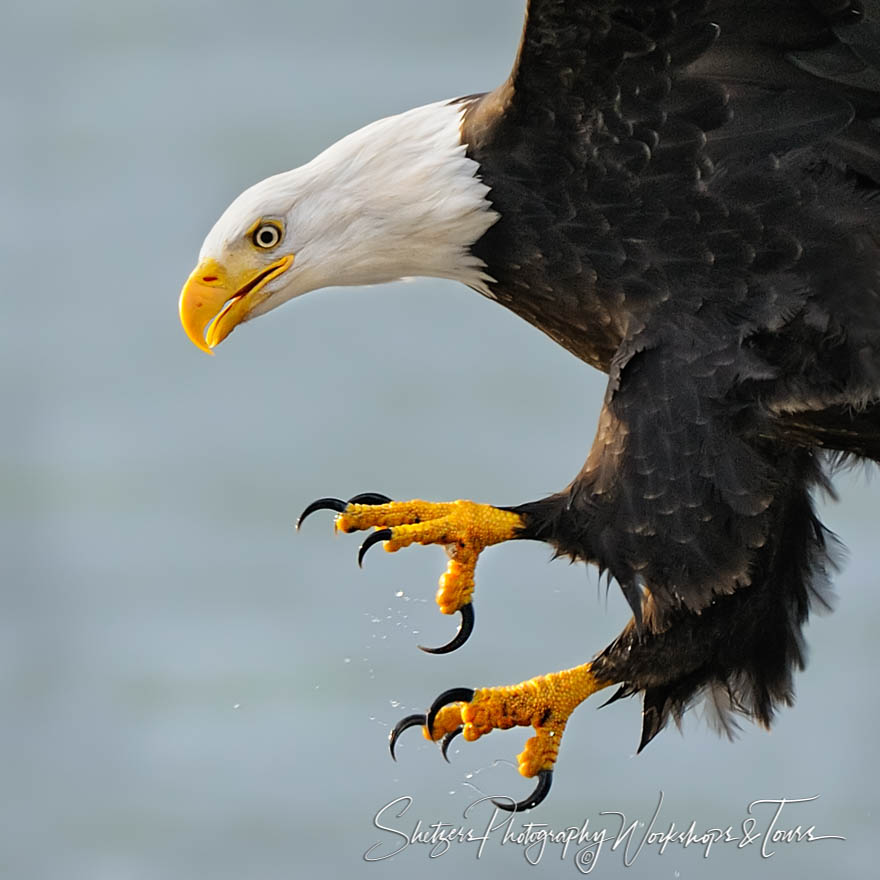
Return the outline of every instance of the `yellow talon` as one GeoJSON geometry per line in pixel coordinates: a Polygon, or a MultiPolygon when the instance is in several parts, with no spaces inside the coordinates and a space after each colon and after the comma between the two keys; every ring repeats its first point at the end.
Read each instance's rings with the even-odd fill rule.
{"type": "Polygon", "coordinates": [[[469,704],[462,702],[456,702],[440,709],[437,713],[431,733],[425,725],[423,728],[423,734],[427,740],[437,741],[447,734],[454,732],[462,725],[462,710],[469,704]]]}
{"type": "Polygon", "coordinates": [[[336,528],[345,533],[372,528],[389,530],[390,534],[382,544],[387,552],[394,552],[415,543],[444,545],[450,557],[445,573],[440,578],[436,601],[442,613],[453,614],[469,603],[473,596],[475,567],[480,554],[485,547],[515,538],[524,523],[518,514],[487,505],[462,500],[440,503],[414,500],[381,504],[350,504],[336,517],[336,528]]]}
{"type": "Polygon", "coordinates": [[[592,671],[592,664],[588,663],[570,669],[533,678],[515,685],[478,689],[469,702],[456,701],[437,709],[431,732],[424,730],[426,738],[437,740],[463,726],[463,738],[471,742],[495,729],[508,729],[515,726],[533,726],[536,735],[527,740],[524,750],[517,756],[519,772],[527,778],[552,769],[556,761],[566,723],[573,710],[595,692],[614,683],[596,678],[592,671]]]}
{"type": "Polygon", "coordinates": [[[571,669],[534,678],[516,685],[474,690],[462,687],[449,689],[437,697],[425,716],[414,714],[400,720],[389,735],[389,746],[393,758],[396,743],[402,732],[411,727],[421,726],[425,738],[440,742],[444,758],[452,739],[460,732],[466,741],[473,741],[492,730],[531,725],[536,735],[528,739],[522,752],[517,756],[519,773],[525,777],[537,777],[537,784],[529,796],[517,802],[507,799],[492,801],[498,808],[509,811],[526,811],[540,804],[549,792],[564,729],[571,712],[590,695],[614,682],[594,675],[592,662],[571,669]]]}

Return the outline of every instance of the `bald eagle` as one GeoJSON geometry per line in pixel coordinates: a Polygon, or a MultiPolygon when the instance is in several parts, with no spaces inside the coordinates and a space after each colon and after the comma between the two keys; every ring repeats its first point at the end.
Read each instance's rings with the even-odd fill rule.
{"type": "Polygon", "coordinates": [[[400,732],[416,724],[445,749],[458,732],[470,741],[496,728],[531,725],[535,733],[518,759],[521,774],[538,779],[533,794],[507,809],[528,810],[546,797],[567,718],[594,691],[616,685],[612,699],[638,694],[644,699],[640,749],[699,698],[706,698],[728,732],[737,713],[769,726],[778,707],[793,700],[792,675],[804,662],[802,628],[831,570],[831,538],[816,516],[811,495],[828,485],[833,464],[843,459],[880,460],[880,129],[880,2],[846,0],[530,0],[519,50],[510,76],[494,91],[434,103],[374,123],[341,140],[304,166],[259,182],[235,199],[210,232],[180,298],[180,320],[193,343],[209,352],[239,324],[323,286],[375,284],[414,275],[455,279],[508,308],[609,378],[592,449],[570,485],[550,497],[512,507],[456,502],[396,501],[374,493],[317,500],[305,510],[332,509],[343,532],[373,529],[358,558],[377,542],[393,551],[414,543],[444,545],[450,557],[437,597],[441,612],[462,615],[459,632],[438,654],[458,647],[473,631],[474,571],[483,548],[514,538],[547,542],[556,553],[597,565],[619,584],[634,614],[619,636],[587,663],[511,686],[451,689],[438,696],[426,714],[405,717],[391,734],[392,753],[400,732]]]}

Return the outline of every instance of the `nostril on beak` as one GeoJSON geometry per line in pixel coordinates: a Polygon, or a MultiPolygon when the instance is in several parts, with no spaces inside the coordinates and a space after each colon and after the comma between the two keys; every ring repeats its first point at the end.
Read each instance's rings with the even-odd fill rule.
{"type": "Polygon", "coordinates": [[[214,282],[218,280],[218,276],[211,276],[205,275],[207,276],[203,276],[201,280],[206,283],[210,283],[214,282]]]}

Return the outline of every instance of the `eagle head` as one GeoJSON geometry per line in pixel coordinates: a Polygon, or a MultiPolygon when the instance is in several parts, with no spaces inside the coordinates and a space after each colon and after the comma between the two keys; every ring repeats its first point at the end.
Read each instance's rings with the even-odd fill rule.
{"type": "Polygon", "coordinates": [[[463,105],[446,100],[377,121],[340,140],[304,166],[263,180],[239,195],[224,212],[204,241],[197,266],[185,283],[179,300],[180,318],[187,335],[197,347],[209,353],[241,323],[265,313],[299,295],[326,286],[378,284],[414,275],[456,279],[485,293],[490,280],[483,263],[471,252],[471,247],[498,218],[487,197],[489,188],[478,178],[479,164],[468,157],[460,132],[463,105]]]}

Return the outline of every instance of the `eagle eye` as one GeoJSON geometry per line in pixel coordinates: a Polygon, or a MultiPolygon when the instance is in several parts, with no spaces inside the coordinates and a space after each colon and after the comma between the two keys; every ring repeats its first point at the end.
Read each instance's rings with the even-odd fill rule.
{"type": "Polygon", "coordinates": [[[280,226],[274,223],[263,223],[254,232],[252,236],[252,240],[255,246],[264,250],[268,250],[278,245],[282,236],[282,232],[280,226]]]}

